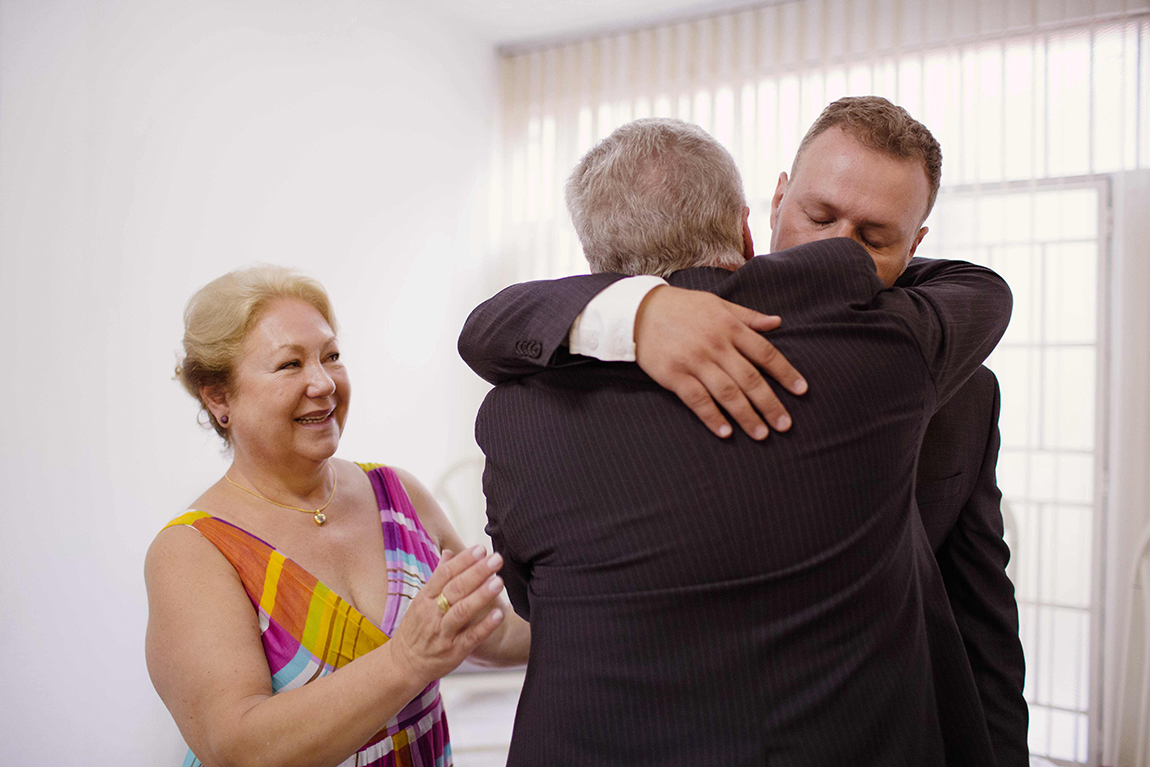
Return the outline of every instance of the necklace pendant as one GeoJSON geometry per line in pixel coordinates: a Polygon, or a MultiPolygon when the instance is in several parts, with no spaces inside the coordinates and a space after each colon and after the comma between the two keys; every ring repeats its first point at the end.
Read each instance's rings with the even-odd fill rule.
{"type": "Polygon", "coordinates": [[[326,520],[326,516],[322,512],[318,511],[314,515],[314,519],[317,526],[321,526],[326,520]]]}

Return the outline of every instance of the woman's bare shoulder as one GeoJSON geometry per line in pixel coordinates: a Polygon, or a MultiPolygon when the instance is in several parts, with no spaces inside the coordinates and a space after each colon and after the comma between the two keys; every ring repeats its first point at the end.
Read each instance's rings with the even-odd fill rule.
{"type": "Polygon", "coordinates": [[[234,569],[217,547],[189,523],[175,523],[165,527],[158,532],[146,552],[144,563],[145,580],[150,590],[165,583],[188,585],[189,581],[198,580],[211,573],[220,574],[234,569]]]}

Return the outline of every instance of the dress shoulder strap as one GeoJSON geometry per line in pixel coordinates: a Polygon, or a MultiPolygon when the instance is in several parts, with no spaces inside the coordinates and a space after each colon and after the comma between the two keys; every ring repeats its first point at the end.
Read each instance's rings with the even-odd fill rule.
{"type": "Polygon", "coordinates": [[[167,523],[161,530],[161,531],[171,527],[181,525],[194,526],[194,523],[201,519],[208,518],[212,515],[205,512],[196,510],[189,510],[167,523]]]}

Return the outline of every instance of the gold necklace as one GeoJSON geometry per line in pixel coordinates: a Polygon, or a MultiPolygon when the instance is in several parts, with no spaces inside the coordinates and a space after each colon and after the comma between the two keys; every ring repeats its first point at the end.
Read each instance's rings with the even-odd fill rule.
{"type": "Polygon", "coordinates": [[[231,480],[227,472],[225,472],[225,478],[229,483],[243,491],[282,508],[313,514],[316,525],[322,525],[326,520],[326,516],[323,512],[333,500],[338,480],[338,475],[332,465],[333,488],[327,501],[320,507],[314,510],[300,508],[280,503],[268,498],[257,492],[242,486],[231,480]]]}

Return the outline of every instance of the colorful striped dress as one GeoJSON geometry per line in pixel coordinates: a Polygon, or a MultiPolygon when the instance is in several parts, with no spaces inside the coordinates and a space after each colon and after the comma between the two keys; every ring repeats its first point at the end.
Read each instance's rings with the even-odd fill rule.
{"type": "MultiPolygon", "coordinates": [[[[437,549],[427,535],[395,471],[379,464],[358,464],[366,471],[378,501],[386,552],[388,591],[385,613],[378,625],[372,622],[318,580],[266,542],[236,526],[200,511],[189,511],[165,526],[186,525],[193,527],[216,546],[234,566],[258,615],[274,693],[291,690],[332,672],[385,643],[402,618],[412,598],[430,576],[439,559],[437,549]]],[[[437,681],[432,683],[341,767],[446,767],[452,764],[451,747],[437,681]]],[[[182,767],[200,767],[201,763],[189,749],[182,767]]]]}

